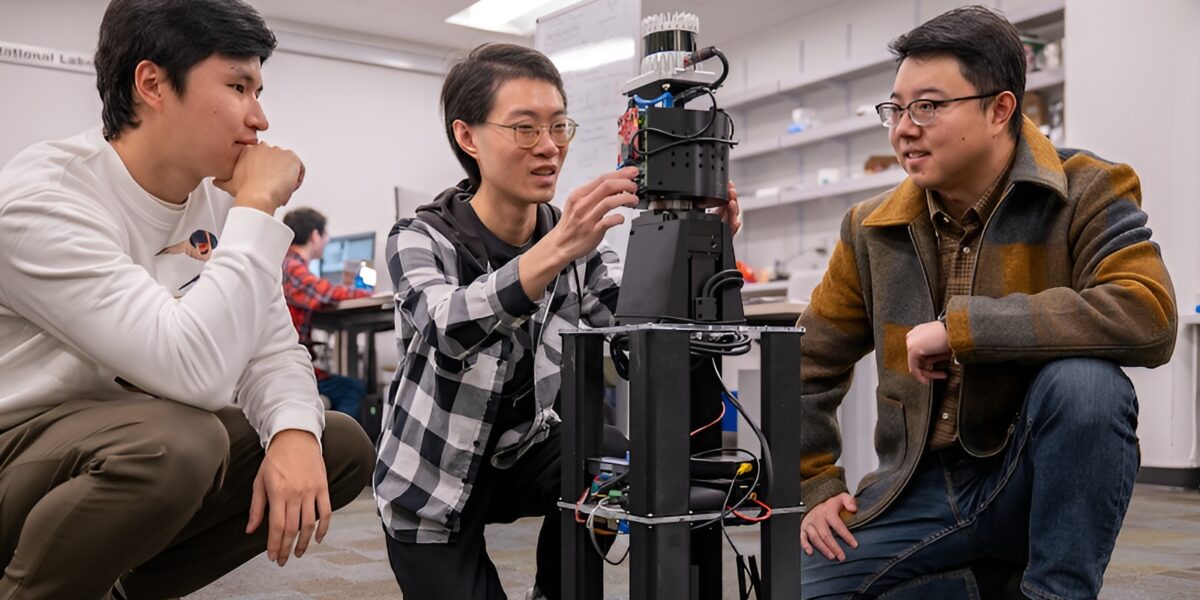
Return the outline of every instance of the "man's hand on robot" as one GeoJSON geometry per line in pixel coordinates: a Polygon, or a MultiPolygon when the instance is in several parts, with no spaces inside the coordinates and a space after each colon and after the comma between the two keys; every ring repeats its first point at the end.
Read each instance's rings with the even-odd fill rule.
{"type": "Polygon", "coordinates": [[[733,182],[729,180],[728,185],[728,202],[710,210],[710,212],[721,216],[722,221],[730,225],[731,233],[736,235],[742,225],[740,205],[736,188],[733,182]]]}

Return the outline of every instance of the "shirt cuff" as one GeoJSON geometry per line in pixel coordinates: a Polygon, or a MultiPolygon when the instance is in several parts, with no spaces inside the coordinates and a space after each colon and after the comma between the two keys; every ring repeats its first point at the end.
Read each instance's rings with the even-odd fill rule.
{"type": "Polygon", "coordinates": [[[318,412],[314,409],[303,407],[289,407],[278,410],[272,416],[271,421],[263,435],[262,440],[264,451],[268,449],[271,441],[279,432],[291,429],[306,431],[313,434],[323,451],[322,438],[325,423],[323,411],[318,412]]]}

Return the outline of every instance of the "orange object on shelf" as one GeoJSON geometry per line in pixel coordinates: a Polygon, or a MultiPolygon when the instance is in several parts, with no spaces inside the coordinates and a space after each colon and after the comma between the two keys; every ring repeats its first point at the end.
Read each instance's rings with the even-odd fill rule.
{"type": "Polygon", "coordinates": [[[742,275],[745,282],[748,283],[753,283],[757,281],[757,279],[754,273],[753,269],[740,260],[736,260],[736,267],[742,275]]]}
{"type": "Polygon", "coordinates": [[[878,173],[899,165],[898,160],[894,155],[871,155],[864,165],[864,172],[869,173],[878,173]]]}

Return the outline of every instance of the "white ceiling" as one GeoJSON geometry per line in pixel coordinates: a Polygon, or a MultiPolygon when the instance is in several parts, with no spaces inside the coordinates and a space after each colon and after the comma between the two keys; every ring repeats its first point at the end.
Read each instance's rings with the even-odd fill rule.
{"type": "MultiPolygon", "coordinates": [[[[475,0],[246,0],[270,20],[298,23],[317,28],[332,28],[444,48],[463,49],[488,41],[528,42],[528,39],[477,30],[445,23],[445,19],[472,4],[475,0]]],[[[701,43],[705,45],[721,45],[743,37],[758,29],[764,28],[833,4],[838,0],[642,0],[642,15],[673,11],[687,11],[699,15],[701,23],[701,43]]]]}

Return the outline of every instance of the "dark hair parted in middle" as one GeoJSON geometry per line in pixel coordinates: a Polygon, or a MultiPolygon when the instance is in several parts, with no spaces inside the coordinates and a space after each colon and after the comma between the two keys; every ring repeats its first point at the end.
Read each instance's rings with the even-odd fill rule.
{"type": "Polygon", "coordinates": [[[135,67],[143,60],[151,61],[164,69],[170,84],[181,97],[185,91],[187,75],[196,64],[214,55],[237,59],[258,58],[265,62],[275,49],[276,39],[257,11],[241,0],[113,0],[106,10],[101,24],[95,62],[98,89],[103,105],[102,113],[105,140],[114,140],[124,129],[137,127],[139,123],[135,113],[134,84],[135,67]]]}
{"type": "Polygon", "coordinates": [[[302,207],[290,211],[283,218],[283,223],[292,229],[294,237],[293,244],[301,246],[308,243],[314,231],[324,236],[326,224],[326,219],[323,214],[312,208],[302,207]]]}
{"type": "MultiPolygon", "coordinates": [[[[1009,123],[1010,133],[1015,140],[1019,136],[1022,124],[1022,104],[1026,81],[1026,61],[1023,44],[1016,28],[1002,16],[989,8],[977,5],[954,9],[935,17],[892,41],[888,47],[897,58],[897,65],[910,57],[919,59],[937,56],[950,56],[958,61],[963,77],[975,87],[979,94],[1009,90],[1016,98],[1016,107],[1009,123]]],[[[981,100],[984,107],[993,99],[981,100]]]]}
{"type": "Polygon", "coordinates": [[[566,97],[561,76],[554,64],[542,53],[526,47],[512,44],[488,43],[477,47],[464,59],[453,66],[447,75],[441,91],[441,104],[447,138],[458,160],[467,173],[472,189],[479,189],[481,175],[478,163],[457,144],[452,124],[459,119],[470,126],[484,123],[494,106],[496,93],[501,85],[513,79],[530,79],[544,81],[555,86],[566,104],[566,97]]]}

